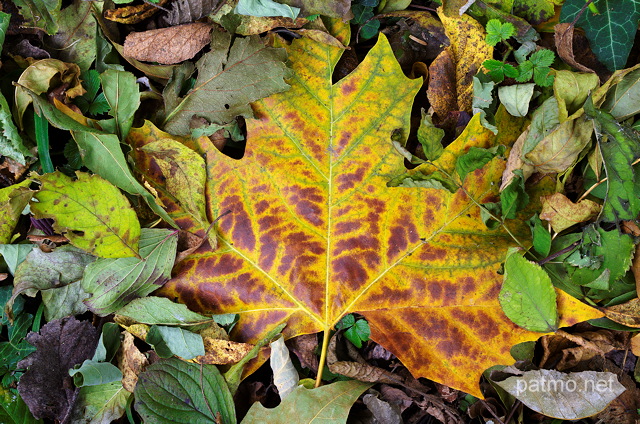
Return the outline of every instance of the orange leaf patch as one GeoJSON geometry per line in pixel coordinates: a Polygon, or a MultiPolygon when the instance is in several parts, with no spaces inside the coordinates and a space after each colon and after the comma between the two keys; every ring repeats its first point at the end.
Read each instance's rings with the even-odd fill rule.
{"type": "MultiPolygon", "coordinates": [[[[467,177],[464,189],[452,194],[444,190],[385,186],[391,177],[405,172],[402,158],[389,139],[394,130],[408,132],[411,104],[422,82],[404,77],[384,34],[357,69],[334,85],[331,74],[343,50],[306,39],[295,40],[288,49],[294,73],[290,90],[253,103],[256,119],[247,121],[248,139],[245,155],[240,161],[221,155],[213,145],[202,146],[207,162],[208,219],[232,211],[217,223],[218,247],[215,251],[205,245],[174,269],[175,277],[161,290],[165,296],[178,299],[193,309],[219,313],[241,313],[241,318],[232,335],[237,341],[257,341],[275,324],[287,322],[286,337],[329,330],[348,312],[362,313],[371,324],[372,338],[397,355],[416,377],[423,376],[481,397],[477,383],[482,372],[491,365],[513,363],[509,350],[513,344],[541,336],[517,327],[502,314],[497,298],[503,278],[497,272],[512,241],[504,231],[490,231],[483,226],[476,203],[496,198],[503,162],[497,159],[467,177]]],[[[477,145],[494,137],[479,125],[477,116],[460,139],[477,145]]],[[[569,321],[594,316],[589,309],[572,304],[569,321]]]]}

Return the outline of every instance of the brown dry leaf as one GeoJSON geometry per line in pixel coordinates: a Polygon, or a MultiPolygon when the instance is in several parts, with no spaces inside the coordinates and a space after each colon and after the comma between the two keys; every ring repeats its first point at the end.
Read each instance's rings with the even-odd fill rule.
{"type": "Polygon", "coordinates": [[[574,42],[574,26],[569,23],[560,23],[554,26],[555,31],[554,36],[556,46],[558,54],[566,63],[583,72],[596,73],[592,69],[577,62],[575,58],[573,46],[574,42]]]}
{"type": "Polygon", "coordinates": [[[622,304],[609,307],[604,309],[605,315],[608,318],[618,323],[631,327],[640,328],[640,299],[636,298],[628,302],[622,304]]]}
{"type": "Polygon", "coordinates": [[[587,199],[582,200],[574,203],[564,195],[560,193],[553,193],[555,194],[541,197],[542,209],[540,213],[540,218],[549,221],[554,231],[558,233],[578,223],[588,221],[596,217],[601,210],[601,206],[597,203],[587,199]]]}
{"type": "Polygon", "coordinates": [[[148,364],[147,358],[137,348],[134,343],[134,337],[131,333],[124,331],[124,337],[118,356],[118,366],[123,375],[122,383],[125,390],[133,393],[135,387],[138,380],[138,375],[145,369],[148,364]]]}
{"type": "Polygon", "coordinates": [[[133,32],[126,36],[124,47],[124,56],[132,58],[140,61],[155,62],[162,64],[175,64],[192,58],[210,42],[210,34],[212,27],[203,23],[193,23],[178,26],[141,32],[133,32]]]}
{"type": "Polygon", "coordinates": [[[6,273],[0,273],[0,281],[2,281],[8,278],[8,274],[6,273]]]}
{"type": "Polygon", "coordinates": [[[620,334],[609,330],[601,329],[598,331],[589,331],[575,334],[571,334],[561,331],[557,334],[545,336],[540,339],[543,355],[539,365],[542,367],[552,367],[559,371],[566,371],[573,370],[579,363],[590,360],[598,356],[604,357],[605,354],[614,350],[625,349],[628,343],[628,334],[624,333],[620,334]]]}
{"type": "Polygon", "coordinates": [[[196,357],[193,361],[200,364],[209,364],[220,365],[233,364],[239,362],[254,346],[250,344],[236,342],[208,337],[203,337],[205,351],[205,355],[196,357]]]}
{"type": "Polygon", "coordinates": [[[160,6],[162,6],[169,0],[160,0],[157,4],[145,3],[138,5],[132,5],[119,8],[106,10],[104,13],[105,18],[114,22],[125,24],[134,24],[142,21],[152,16],[156,13],[161,10],[160,6]]]}
{"type": "Polygon", "coordinates": [[[455,64],[453,55],[450,49],[444,49],[431,64],[428,69],[429,79],[427,92],[427,96],[431,106],[439,117],[444,118],[449,112],[458,110],[458,105],[456,91],[455,64]]]}
{"type": "Polygon", "coordinates": [[[353,345],[344,339],[344,347],[346,348],[348,357],[353,360],[340,360],[338,357],[338,345],[337,340],[340,333],[336,333],[331,339],[327,353],[327,366],[332,373],[339,374],[361,381],[375,383],[399,384],[403,383],[403,379],[399,376],[392,374],[381,368],[370,365],[361,357],[353,345]]]}
{"type": "MultiPolygon", "coordinates": [[[[177,264],[193,253],[202,246],[207,237],[201,237],[197,235],[187,231],[179,230],[178,239],[178,246],[177,250],[178,252],[176,257],[175,264],[177,264]]],[[[217,241],[214,237],[212,241],[217,241]]]]}
{"type": "Polygon", "coordinates": [[[528,127],[517,139],[510,150],[505,169],[502,175],[502,182],[500,187],[500,191],[504,190],[511,182],[515,176],[513,171],[518,170],[522,170],[525,182],[533,173],[533,166],[523,161],[522,154],[524,143],[529,133],[528,127]]]}
{"type": "Polygon", "coordinates": [[[343,49],[348,49],[349,47],[345,46],[342,42],[325,31],[314,29],[300,29],[298,30],[292,30],[292,32],[296,33],[302,36],[318,42],[343,49]]]}
{"type": "Polygon", "coordinates": [[[294,20],[286,17],[258,17],[241,15],[241,23],[236,29],[236,33],[242,35],[257,35],[271,30],[278,27],[291,28],[300,28],[310,21],[304,18],[298,18],[294,20]]]}
{"type": "Polygon", "coordinates": [[[314,372],[317,372],[319,361],[317,354],[315,353],[318,346],[317,334],[306,334],[308,335],[303,335],[290,339],[286,343],[288,349],[297,356],[302,367],[308,368],[314,372]]]}

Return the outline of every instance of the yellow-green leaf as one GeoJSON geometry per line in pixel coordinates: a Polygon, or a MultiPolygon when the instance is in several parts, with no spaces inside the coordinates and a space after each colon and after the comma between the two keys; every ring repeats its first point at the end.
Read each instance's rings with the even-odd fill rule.
{"type": "Polygon", "coordinates": [[[61,172],[56,172],[34,178],[43,185],[34,196],[35,200],[30,203],[32,211],[37,218],[52,218],[54,222],[53,226],[55,230],[65,235],[73,245],[99,257],[113,258],[137,256],[140,233],[140,225],[136,215],[125,196],[112,184],[98,176],[80,172],[76,173],[77,179],[73,180],[61,172]]]}
{"type": "MultiPolygon", "coordinates": [[[[322,331],[328,332],[347,312],[362,313],[371,325],[371,338],[398,356],[414,375],[426,377],[481,397],[477,383],[483,371],[494,364],[511,364],[510,347],[518,342],[537,339],[540,335],[522,329],[510,322],[501,309],[497,298],[502,279],[498,272],[508,246],[515,244],[504,230],[490,231],[482,223],[477,203],[496,201],[504,162],[497,158],[466,176],[463,189],[453,193],[437,189],[386,187],[390,177],[404,173],[403,157],[394,149],[390,137],[394,131],[407,136],[412,100],[423,82],[404,77],[385,36],[381,34],[375,46],[353,72],[333,85],[332,72],[343,50],[304,39],[294,40],[288,51],[294,74],[290,90],[252,104],[257,119],[247,121],[248,139],[245,155],[240,161],[224,156],[211,145],[205,150],[208,169],[207,192],[209,217],[232,211],[218,221],[218,249],[203,247],[174,269],[175,277],[162,288],[163,295],[185,302],[192,310],[242,314],[234,332],[240,340],[260,340],[266,329],[286,321],[285,337],[322,331]]],[[[478,116],[436,163],[444,169],[455,170],[455,159],[471,145],[487,148],[496,137],[480,125],[478,116]]],[[[565,316],[559,301],[560,326],[568,320],[601,315],[585,306],[565,316]]],[[[513,222],[510,228],[521,235],[530,232],[521,222],[513,222]]]]}
{"type": "Polygon", "coordinates": [[[28,203],[31,196],[31,192],[28,187],[30,182],[25,180],[24,182],[0,189],[0,214],[3,218],[0,222],[0,244],[5,244],[9,243],[14,229],[22,212],[28,203]]]}

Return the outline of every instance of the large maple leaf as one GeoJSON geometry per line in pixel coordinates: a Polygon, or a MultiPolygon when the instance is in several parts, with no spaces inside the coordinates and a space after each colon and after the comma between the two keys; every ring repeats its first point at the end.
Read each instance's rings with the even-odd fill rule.
{"type": "MultiPolygon", "coordinates": [[[[502,278],[497,272],[509,246],[515,244],[503,229],[491,232],[482,223],[477,202],[495,200],[503,165],[498,159],[467,177],[464,188],[453,194],[443,190],[419,188],[387,188],[388,179],[405,171],[402,156],[396,152],[389,138],[394,130],[407,131],[412,101],[422,82],[405,78],[383,34],[356,71],[333,85],[332,73],[342,50],[307,39],[295,40],[288,49],[294,73],[289,91],[254,103],[255,120],[247,121],[248,139],[245,156],[238,161],[220,154],[213,146],[206,147],[208,213],[210,220],[230,210],[218,223],[218,248],[203,246],[174,270],[175,276],[161,291],[196,310],[242,314],[234,337],[254,342],[277,323],[288,322],[287,337],[331,329],[346,313],[357,312],[369,319],[373,339],[397,355],[415,376],[423,376],[481,397],[477,384],[482,371],[494,364],[514,362],[508,352],[513,344],[541,336],[515,326],[503,313],[497,300],[502,278]]],[[[481,127],[477,116],[449,151],[475,146],[486,147],[495,141],[493,134],[481,127]]],[[[559,297],[564,325],[592,317],[563,294],[559,297]]],[[[347,28],[336,34],[348,45],[347,28]]]]}

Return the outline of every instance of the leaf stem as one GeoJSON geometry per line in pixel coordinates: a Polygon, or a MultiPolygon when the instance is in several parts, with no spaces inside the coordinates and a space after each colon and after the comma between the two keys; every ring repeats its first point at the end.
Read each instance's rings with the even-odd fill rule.
{"type": "Polygon", "coordinates": [[[581,239],[564,248],[536,262],[541,266],[543,265],[563,254],[568,252],[572,250],[581,243],[581,239]]]}
{"type": "Polygon", "coordinates": [[[330,333],[331,329],[329,326],[325,326],[322,345],[321,356],[319,362],[318,371],[315,383],[316,388],[320,386],[321,384],[323,371],[326,361],[327,354],[330,337],[330,333]]]}
{"type": "Polygon", "coordinates": [[[35,130],[35,135],[37,144],[37,148],[43,173],[51,173],[55,171],[49,153],[49,138],[48,134],[49,124],[48,120],[41,114],[34,112],[35,130]]]}

